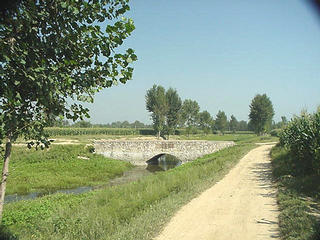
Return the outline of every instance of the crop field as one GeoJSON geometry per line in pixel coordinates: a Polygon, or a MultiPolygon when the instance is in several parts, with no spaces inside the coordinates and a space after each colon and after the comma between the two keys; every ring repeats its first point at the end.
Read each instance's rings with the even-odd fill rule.
{"type": "Polygon", "coordinates": [[[123,128],[73,128],[75,127],[69,128],[64,128],[53,127],[49,128],[46,128],[46,133],[50,136],[66,136],[87,135],[152,135],[154,130],[150,129],[143,129],[123,128]]]}

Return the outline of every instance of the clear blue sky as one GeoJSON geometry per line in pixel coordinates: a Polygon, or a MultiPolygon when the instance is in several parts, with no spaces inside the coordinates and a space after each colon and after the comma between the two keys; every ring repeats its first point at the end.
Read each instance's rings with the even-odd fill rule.
{"type": "Polygon", "coordinates": [[[96,95],[94,104],[89,105],[91,117],[90,121],[94,123],[106,123],[114,121],[135,120],[150,123],[150,117],[145,108],[145,92],[155,84],[175,88],[183,99],[192,99],[198,102],[202,111],[207,109],[214,117],[220,109],[225,111],[228,117],[233,113],[238,120],[248,120],[249,105],[253,97],[259,93],[266,93],[273,103],[276,122],[284,115],[290,118],[295,114],[299,114],[302,109],[306,109],[312,113],[320,103],[320,18],[312,8],[304,0],[227,0],[223,1],[207,0],[192,1],[180,0],[169,1],[165,0],[131,0],[131,11],[126,15],[132,17],[137,27],[133,34],[125,43],[124,47],[133,47],[139,59],[134,65],[134,78],[126,84],[106,89],[96,95]]]}

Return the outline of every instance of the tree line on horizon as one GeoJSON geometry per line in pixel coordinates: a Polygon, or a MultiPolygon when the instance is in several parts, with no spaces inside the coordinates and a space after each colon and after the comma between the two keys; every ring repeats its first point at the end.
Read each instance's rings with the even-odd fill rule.
{"type": "Polygon", "coordinates": [[[158,137],[166,135],[169,136],[173,134],[177,128],[185,128],[188,135],[191,133],[196,133],[199,128],[206,134],[211,132],[216,133],[219,131],[223,134],[228,130],[233,132],[238,131],[245,131],[249,130],[247,121],[238,121],[234,115],[231,116],[229,121],[224,111],[220,110],[214,118],[207,110],[200,111],[200,107],[197,101],[190,99],[185,99],[183,102],[177,91],[171,87],[167,90],[162,86],[158,85],[154,85],[151,89],[147,90],[146,97],[146,108],[151,114],[151,118],[153,123],[153,127],[156,132],[158,137]]]}
{"type": "Polygon", "coordinates": [[[223,134],[227,131],[235,132],[238,131],[253,131],[258,135],[268,133],[273,129],[281,128],[287,124],[287,119],[283,115],[281,118],[281,122],[276,123],[273,121],[274,111],[272,103],[268,96],[265,94],[257,94],[252,100],[250,105],[249,122],[243,121],[238,121],[234,115],[231,115],[229,121],[225,111],[219,110],[216,116],[212,116],[207,110],[200,111],[200,107],[196,100],[186,99],[182,101],[176,89],[170,87],[167,91],[163,86],[158,85],[154,85],[146,92],[146,109],[150,112],[154,130],[156,131],[158,137],[167,135],[169,139],[170,135],[174,134],[177,128],[185,128],[188,135],[191,133],[196,133],[199,128],[206,134],[211,133],[218,133],[218,131],[223,134]]]}
{"type": "Polygon", "coordinates": [[[229,119],[224,111],[220,110],[214,117],[206,110],[200,112],[200,106],[195,100],[189,99],[182,101],[176,89],[170,88],[166,91],[162,86],[153,85],[151,89],[147,90],[146,97],[146,109],[151,113],[152,125],[143,123],[137,120],[131,123],[128,121],[116,121],[111,123],[101,124],[93,124],[88,121],[83,120],[76,122],[71,125],[69,122],[63,119],[57,119],[52,126],[55,127],[93,128],[121,128],[148,129],[153,128],[159,137],[169,136],[175,134],[177,129],[185,129],[186,135],[194,134],[201,130],[204,134],[215,133],[219,133],[223,134],[227,131],[231,132],[242,131],[253,131],[259,135],[270,132],[271,130],[284,128],[288,122],[285,116],[281,116],[281,121],[277,123],[273,122],[274,111],[272,103],[267,94],[257,94],[252,100],[250,105],[249,122],[243,120],[239,122],[233,114],[229,119]]]}

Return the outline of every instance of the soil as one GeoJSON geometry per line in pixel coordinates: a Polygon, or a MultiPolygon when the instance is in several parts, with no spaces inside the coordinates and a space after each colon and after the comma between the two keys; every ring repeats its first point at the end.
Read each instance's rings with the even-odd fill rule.
{"type": "Polygon", "coordinates": [[[233,239],[242,240],[279,239],[278,228],[278,209],[275,196],[276,191],[271,180],[271,168],[269,152],[273,145],[267,144],[263,144],[249,152],[222,180],[180,209],[167,225],[162,232],[155,240],[229,240],[233,239]]]}

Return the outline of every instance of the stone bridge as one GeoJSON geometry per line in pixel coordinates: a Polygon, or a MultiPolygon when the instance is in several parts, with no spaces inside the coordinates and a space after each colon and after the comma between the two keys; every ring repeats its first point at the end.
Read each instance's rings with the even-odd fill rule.
{"type": "Polygon", "coordinates": [[[213,141],[191,140],[169,140],[167,141],[161,140],[97,140],[94,142],[95,152],[103,155],[110,158],[128,161],[135,165],[146,165],[148,160],[158,155],[167,154],[173,155],[183,162],[188,162],[200,157],[230,146],[232,146],[236,143],[229,141],[213,141]]]}

